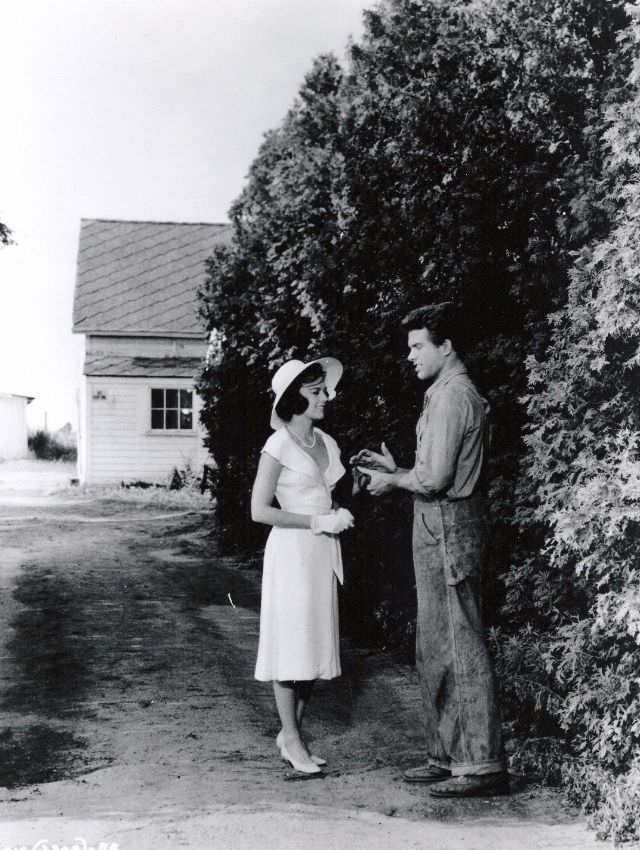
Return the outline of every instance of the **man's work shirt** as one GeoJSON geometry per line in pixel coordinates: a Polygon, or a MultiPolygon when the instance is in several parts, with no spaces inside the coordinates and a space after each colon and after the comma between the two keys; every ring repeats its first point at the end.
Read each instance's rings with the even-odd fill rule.
{"type": "Polygon", "coordinates": [[[481,476],[487,447],[487,418],[488,404],[478,392],[468,375],[465,367],[461,364],[434,382],[426,391],[424,408],[417,424],[417,444],[415,464],[411,472],[413,492],[432,498],[464,499],[472,495],[481,476]]]}

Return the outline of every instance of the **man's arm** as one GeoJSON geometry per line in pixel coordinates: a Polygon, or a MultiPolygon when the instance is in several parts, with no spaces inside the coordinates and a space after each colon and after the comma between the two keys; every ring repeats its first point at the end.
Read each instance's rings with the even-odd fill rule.
{"type": "Polygon", "coordinates": [[[366,470],[372,478],[367,488],[372,495],[378,496],[395,489],[402,489],[406,491],[434,497],[447,491],[453,483],[455,476],[457,461],[468,419],[469,403],[464,395],[456,392],[445,392],[431,402],[428,423],[412,469],[401,469],[388,473],[366,470]]]}
{"type": "Polygon", "coordinates": [[[376,496],[381,495],[393,489],[403,489],[412,492],[423,492],[422,488],[415,478],[413,469],[398,469],[392,473],[385,473],[364,468],[361,470],[370,476],[370,481],[366,489],[372,494],[376,496]]]}

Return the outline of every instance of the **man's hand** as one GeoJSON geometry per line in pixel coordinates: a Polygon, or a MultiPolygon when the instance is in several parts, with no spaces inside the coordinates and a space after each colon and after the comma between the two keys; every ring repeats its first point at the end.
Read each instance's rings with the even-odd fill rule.
{"type": "Polygon", "coordinates": [[[374,452],[370,450],[366,449],[360,451],[350,459],[350,464],[368,470],[376,470],[382,472],[391,473],[397,471],[397,464],[383,441],[381,444],[381,453],[374,452]]]}
{"type": "Polygon", "coordinates": [[[365,469],[361,469],[369,476],[370,480],[367,486],[367,491],[375,496],[380,496],[390,491],[394,486],[392,473],[382,472],[369,468],[365,469]]]}

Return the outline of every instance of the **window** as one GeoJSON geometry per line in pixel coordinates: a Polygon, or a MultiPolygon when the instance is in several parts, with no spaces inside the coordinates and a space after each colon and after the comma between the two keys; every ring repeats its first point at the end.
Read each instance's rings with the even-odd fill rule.
{"type": "Polygon", "coordinates": [[[177,389],[167,389],[151,388],[151,430],[193,430],[193,394],[191,390],[177,389]]]}

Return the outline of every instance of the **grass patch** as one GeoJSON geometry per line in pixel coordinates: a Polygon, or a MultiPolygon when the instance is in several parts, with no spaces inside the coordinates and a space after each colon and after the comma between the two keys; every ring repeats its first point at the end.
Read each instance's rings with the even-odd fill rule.
{"type": "Polygon", "coordinates": [[[103,500],[115,503],[134,504],[145,506],[199,510],[211,509],[214,503],[208,493],[202,494],[196,489],[184,488],[177,490],[171,490],[162,485],[150,485],[138,486],[126,484],[91,484],[65,487],[55,494],[72,499],[85,498],[89,500],[103,500]]]}

